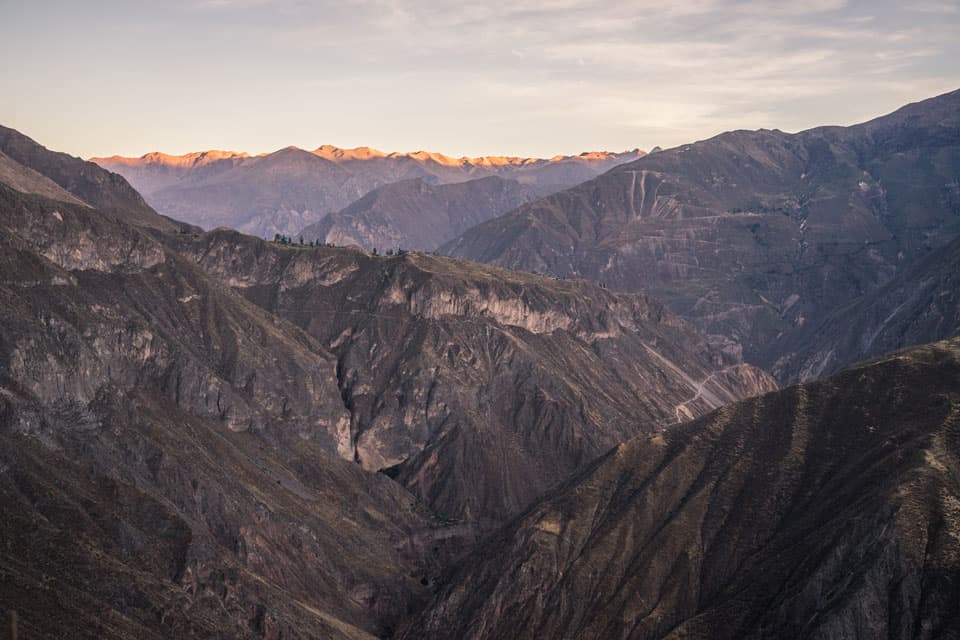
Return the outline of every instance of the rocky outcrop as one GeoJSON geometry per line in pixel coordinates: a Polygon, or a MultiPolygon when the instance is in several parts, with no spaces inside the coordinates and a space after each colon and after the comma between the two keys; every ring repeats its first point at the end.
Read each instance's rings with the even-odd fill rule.
{"type": "Polygon", "coordinates": [[[264,242],[232,232],[218,231],[194,239],[176,238],[180,252],[194,256],[200,266],[260,306],[301,326],[336,356],[339,389],[350,414],[349,456],[370,470],[385,470],[445,517],[490,526],[519,511],[537,495],[613,445],[637,433],[702,414],[721,404],[775,388],[770,376],[742,363],[737,352],[710,344],[691,327],[646,296],[613,293],[583,281],[549,279],[415,252],[393,257],[375,257],[353,249],[294,247],[264,242]]]}
{"type": "Polygon", "coordinates": [[[747,360],[767,369],[789,352],[793,334],[886,283],[933,250],[944,245],[960,233],[960,95],[958,91],[906,107],[890,115],[853,127],[825,127],[793,134],[767,130],[729,132],[711,139],[655,153],[615,168],[597,179],[531,204],[472,229],[440,250],[450,255],[559,276],[588,278],[618,289],[649,292],[708,333],[740,341],[747,360]]]}
{"type": "MultiPolygon", "coordinates": [[[[210,151],[177,156],[153,153],[137,158],[93,158],[98,165],[125,176],[158,211],[208,229],[225,226],[262,237],[272,237],[277,233],[293,237],[331,212],[340,211],[373,190],[396,182],[419,179],[430,185],[457,183],[493,176],[516,181],[543,194],[582,182],[620,163],[642,156],[639,150],[620,153],[599,152],[545,159],[485,157],[479,158],[452,158],[434,153],[384,153],[368,148],[346,149],[324,146],[311,151],[290,147],[252,158],[244,153],[210,151]]],[[[401,226],[414,223],[406,220],[401,226]]]]}
{"type": "Polygon", "coordinates": [[[402,638],[602,638],[647,639],[952,637],[960,626],[960,377],[960,339],[899,353],[847,370],[837,376],[731,405],[681,427],[624,443],[496,534],[438,583],[436,599],[402,638]]]}
{"type": "Polygon", "coordinates": [[[112,218],[99,214],[93,214],[83,205],[58,204],[40,197],[29,197],[0,184],[0,206],[3,210],[3,224],[10,232],[28,243],[35,251],[63,269],[70,270],[74,269],[108,271],[120,268],[141,269],[157,265],[165,260],[165,252],[160,244],[125,225],[117,225],[112,218]]]}
{"type": "Polygon", "coordinates": [[[307,242],[315,241],[344,246],[357,245],[369,250],[378,249],[382,252],[399,248],[431,251],[475,225],[495,217],[546,194],[546,190],[493,176],[465,182],[442,185],[430,185],[421,178],[393,183],[372,191],[342,210],[328,215],[319,222],[305,228],[297,235],[307,242]]]}

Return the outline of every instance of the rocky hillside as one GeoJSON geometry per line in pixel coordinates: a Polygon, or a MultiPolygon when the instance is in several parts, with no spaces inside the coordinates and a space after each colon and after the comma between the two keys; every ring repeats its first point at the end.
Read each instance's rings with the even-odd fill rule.
{"type": "Polygon", "coordinates": [[[422,588],[418,581],[432,570],[432,556],[416,551],[417,542],[446,537],[414,497],[382,475],[370,474],[336,455],[337,440],[350,423],[338,391],[335,358],[303,331],[262,311],[138,229],[88,207],[27,196],[0,185],[0,470],[0,537],[0,603],[19,612],[22,637],[135,638],[192,635],[207,637],[370,637],[390,627],[422,588]]]}
{"type": "Polygon", "coordinates": [[[223,230],[196,237],[174,237],[178,251],[261,307],[302,327],[336,357],[338,388],[351,420],[337,451],[371,470],[385,470],[445,518],[492,525],[518,512],[543,491],[613,445],[633,435],[702,414],[725,403],[775,388],[770,376],[741,362],[738,353],[710,344],[689,325],[644,295],[613,293],[581,280],[561,281],[418,253],[378,258],[356,250],[283,246],[223,230]]]}
{"type": "Polygon", "coordinates": [[[933,251],[915,265],[900,272],[889,283],[836,310],[819,323],[809,323],[801,331],[793,332],[783,346],[783,354],[774,365],[773,370],[781,379],[792,381],[806,381],[834,372],[845,363],[860,361],[931,340],[940,340],[960,335],[960,236],[947,245],[933,251]]]}
{"type": "Polygon", "coordinates": [[[955,638],[960,620],[960,339],[906,351],[852,368],[832,378],[734,404],[681,427],[625,443],[502,530],[440,582],[435,601],[402,638],[613,638],[634,639],[815,638],[955,638]]]}
{"type": "Polygon", "coordinates": [[[699,336],[691,327],[645,296],[614,294],[582,281],[559,281],[421,254],[378,259],[358,250],[280,246],[234,232],[172,233],[129,222],[143,219],[71,201],[56,181],[7,157],[2,166],[14,185],[0,184],[0,454],[0,605],[5,620],[16,610],[23,638],[368,638],[388,636],[428,598],[433,580],[487,528],[498,524],[619,440],[773,387],[772,379],[699,336]]]}
{"type": "Polygon", "coordinates": [[[368,249],[415,249],[431,251],[477,224],[498,216],[545,194],[537,188],[495,176],[465,182],[433,186],[421,178],[393,183],[372,191],[339,212],[329,214],[320,221],[303,229],[298,235],[307,242],[316,241],[344,246],[355,245],[368,249]]]}
{"type": "Polygon", "coordinates": [[[791,333],[822,321],[828,314],[878,287],[960,233],[960,90],[900,109],[893,114],[853,127],[825,127],[794,134],[771,130],[729,132],[705,141],[655,153],[616,168],[598,178],[475,227],[441,249],[451,255],[555,275],[585,277],[625,291],[647,291],[709,333],[732,337],[743,343],[747,360],[769,368],[786,352],[791,333]]]}
{"type": "Polygon", "coordinates": [[[594,177],[620,163],[638,158],[643,152],[606,153],[602,152],[542,159],[502,157],[452,158],[436,153],[384,153],[370,148],[342,149],[326,145],[311,151],[290,147],[254,158],[243,153],[210,151],[178,156],[153,153],[137,158],[112,157],[92,159],[96,163],[129,179],[158,211],[208,229],[225,226],[263,237],[272,237],[277,233],[292,236],[329,213],[341,210],[374,189],[402,180],[421,179],[430,184],[446,184],[497,175],[539,189],[539,193],[555,191],[594,177]]]}

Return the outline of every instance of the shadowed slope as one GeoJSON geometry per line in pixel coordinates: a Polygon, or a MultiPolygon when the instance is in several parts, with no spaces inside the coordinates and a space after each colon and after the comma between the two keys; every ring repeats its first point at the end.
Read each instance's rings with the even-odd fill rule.
{"type": "Polygon", "coordinates": [[[784,344],[784,354],[774,365],[774,372],[783,379],[804,381],[834,372],[845,363],[862,360],[931,340],[940,340],[960,335],[960,237],[932,252],[913,266],[905,270],[884,286],[833,312],[820,324],[811,323],[791,336],[784,344]]]}
{"type": "Polygon", "coordinates": [[[731,405],[684,426],[624,443],[492,538],[442,581],[435,602],[404,638],[615,638],[646,639],[956,637],[960,624],[960,339],[903,352],[855,367],[837,376],[731,405]]]}
{"type": "MultiPolygon", "coordinates": [[[[17,163],[42,175],[83,202],[111,216],[116,216],[128,222],[169,232],[176,232],[185,226],[178,222],[157,214],[127,182],[122,176],[103,169],[97,165],[63,153],[51,151],[15,130],[0,126],[0,151],[17,163]]],[[[42,195],[64,199],[52,193],[38,192],[42,195]]],[[[16,188],[15,184],[4,182],[16,188]]]]}
{"type": "Polygon", "coordinates": [[[22,165],[0,151],[0,182],[20,192],[34,194],[55,200],[77,204],[86,204],[81,200],[45,176],[29,168],[22,165]]]}
{"type": "Polygon", "coordinates": [[[563,276],[582,276],[625,291],[647,291],[708,333],[732,337],[743,343],[746,360],[770,368],[785,353],[791,333],[887,283],[895,274],[960,234],[960,90],[905,107],[890,115],[853,127],[825,127],[793,134],[767,130],[728,132],[711,139],[655,153],[614,169],[596,179],[529,205],[472,229],[440,250],[450,255],[563,276]]]}
{"type": "Polygon", "coordinates": [[[87,207],[25,196],[0,185],[0,501],[4,515],[0,524],[0,603],[19,612],[24,637],[152,638],[191,635],[214,638],[311,637],[362,638],[387,630],[422,589],[418,577],[435,570],[416,546],[450,534],[434,533],[427,513],[400,486],[335,456],[340,428],[350,424],[337,388],[335,359],[306,333],[252,305],[137,229],[87,207]]]}

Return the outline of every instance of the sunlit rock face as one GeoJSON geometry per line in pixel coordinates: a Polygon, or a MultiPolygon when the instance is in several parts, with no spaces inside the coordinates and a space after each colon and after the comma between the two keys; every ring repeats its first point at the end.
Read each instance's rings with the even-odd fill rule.
{"type": "MultiPolygon", "coordinates": [[[[450,255],[559,276],[587,278],[621,290],[649,292],[706,332],[741,343],[747,360],[769,369],[796,344],[794,336],[832,312],[875,290],[960,233],[960,91],[905,107],[887,116],[853,127],[826,127],[793,134],[767,130],[730,132],[705,141],[654,153],[616,168],[594,180],[553,195],[471,229],[440,249],[450,255]]],[[[784,381],[797,375],[783,367],[784,381]]]]}
{"type": "Polygon", "coordinates": [[[681,427],[627,441],[490,538],[443,579],[432,602],[400,636],[406,638],[600,638],[651,639],[949,637],[960,625],[960,445],[960,339],[913,349],[850,369],[835,376],[727,406],[681,427]]]}
{"type": "Polygon", "coordinates": [[[512,516],[551,485],[626,437],[700,415],[724,403],[775,388],[770,376],[742,362],[737,352],[712,344],[682,320],[645,295],[613,293],[584,281],[550,279],[421,253],[377,257],[358,250],[283,246],[224,230],[194,238],[175,238],[179,252],[194,257],[206,272],[231,285],[251,301],[305,329],[337,358],[337,385],[350,416],[346,455],[370,470],[385,470],[441,514],[485,527],[512,516]]]}
{"type": "MultiPolygon", "coordinates": [[[[529,200],[521,194],[542,195],[588,180],[616,165],[642,156],[639,150],[620,153],[595,152],[544,159],[503,157],[453,158],[435,153],[385,153],[370,148],[342,149],[326,145],[312,151],[291,147],[252,158],[243,152],[207,151],[178,156],[153,153],[137,158],[112,157],[92,159],[99,165],[123,176],[145,195],[147,201],[161,213],[209,229],[225,226],[270,239],[276,234],[295,236],[330,213],[340,211],[372,190],[400,181],[420,180],[429,185],[457,183],[493,176],[519,183],[505,201],[491,200],[488,193],[468,194],[469,204],[451,209],[453,213],[478,222],[510,210],[504,206],[518,198],[515,206],[529,200]]],[[[385,225],[400,234],[414,221],[403,219],[385,225]]],[[[470,226],[451,221],[453,236],[470,226]]],[[[381,240],[386,230],[368,240],[381,240]]],[[[407,244],[419,248],[431,248],[417,244],[407,244]]]]}

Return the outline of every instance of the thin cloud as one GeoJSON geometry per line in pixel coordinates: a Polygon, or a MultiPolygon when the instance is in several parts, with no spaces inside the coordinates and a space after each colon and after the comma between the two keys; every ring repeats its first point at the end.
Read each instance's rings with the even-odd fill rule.
{"type": "MultiPolygon", "coordinates": [[[[767,0],[499,0],[478,3],[401,0],[183,0],[177,4],[152,4],[149,15],[135,3],[112,3],[108,20],[93,23],[82,8],[53,12],[23,7],[18,13],[34,17],[38,35],[61,24],[56,37],[30,37],[30,26],[0,32],[0,54],[41,67],[45,59],[61,78],[85,78],[69,87],[78,113],[104,118],[88,130],[109,132],[111,123],[131,123],[115,135],[195,148],[198,130],[210,146],[265,150],[291,144],[336,140],[389,148],[429,146],[456,156],[501,153],[544,155],[602,147],[669,146],[734,128],[773,127],[795,129],[830,122],[845,123],[960,86],[959,2],[929,1],[906,5],[889,0],[814,0],[798,4],[767,0]],[[68,52],[80,49],[112,63],[95,80],[83,73],[68,52]],[[198,47],[150,49],[143,41],[163,41],[173,29],[198,47]],[[82,40],[71,23],[86,18],[82,40]],[[150,119],[150,129],[137,124],[137,118],[150,119]]],[[[19,73],[7,83],[24,105],[0,104],[0,115],[31,123],[40,117],[36,105],[50,99],[49,84],[19,73]]],[[[90,151],[103,156],[126,150],[119,142],[90,151]]]]}

